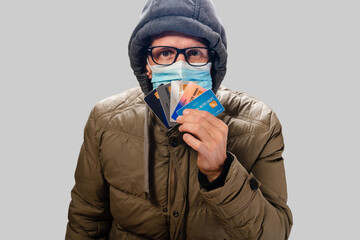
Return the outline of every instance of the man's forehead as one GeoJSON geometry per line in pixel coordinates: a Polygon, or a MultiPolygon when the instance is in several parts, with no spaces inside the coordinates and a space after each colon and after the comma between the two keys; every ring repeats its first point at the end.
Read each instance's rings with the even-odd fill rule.
{"type": "Polygon", "coordinates": [[[166,31],[162,33],[151,37],[151,44],[155,43],[153,42],[158,42],[163,40],[166,41],[170,41],[180,39],[197,42],[204,44],[206,46],[210,45],[209,44],[209,42],[204,38],[199,37],[186,34],[181,32],[171,31],[166,31]]]}

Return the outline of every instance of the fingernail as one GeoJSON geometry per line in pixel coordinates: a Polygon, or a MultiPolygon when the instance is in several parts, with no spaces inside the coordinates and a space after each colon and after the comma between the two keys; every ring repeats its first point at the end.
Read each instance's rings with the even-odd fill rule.
{"type": "Polygon", "coordinates": [[[182,116],[178,116],[176,120],[178,123],[183,117],[182,116]]]}
{"type": "Polygon", "coordinates": [[[189,114],[190,111],[187,109],[183,111],[183,114],[189,114]]]}

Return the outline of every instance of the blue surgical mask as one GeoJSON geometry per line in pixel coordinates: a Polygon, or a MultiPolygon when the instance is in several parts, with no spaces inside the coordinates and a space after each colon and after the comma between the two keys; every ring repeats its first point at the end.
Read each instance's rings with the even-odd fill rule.
{"type": "Polygon", "coordinates": [[[192,81],[202,87],[206,89],[212,89],[212,80],[210,71],[211,67],[211,63],[199,67],[195,67],[190,65],[186,62],[182,61],[179,61],[169,66],[157,65],[149,65],[152,72],[152,77],[151,82],[153,85],[153,89],[157,88],[161,84],[167,84],[173,81],[179,80],[182,81],[192,81]]]}

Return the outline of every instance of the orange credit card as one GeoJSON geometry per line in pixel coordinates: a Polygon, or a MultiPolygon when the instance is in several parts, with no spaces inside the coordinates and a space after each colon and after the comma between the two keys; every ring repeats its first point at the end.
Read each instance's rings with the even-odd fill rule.
{"type": "Polygon", "coordinates": [[[189,82],[189,83],[186,88],[174,111],[171,117],[172,118],[176,120],[177,116],[178,116],[176,112],[181,108],[189,103],[195,99],[207,90],[194,83],[195,82],[189,82]]]}

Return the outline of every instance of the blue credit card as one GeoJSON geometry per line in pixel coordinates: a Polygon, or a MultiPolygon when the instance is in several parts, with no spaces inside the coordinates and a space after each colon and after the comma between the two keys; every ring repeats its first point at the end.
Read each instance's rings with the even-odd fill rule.
{"type": "Polygon", "coordinates": [[[215,95],[212,90],[208,90],[202,94],[186,105],[178,110],[177,112],[178,116],[179,116],[183,115],[183,111],[186,109],[195,109],[200,110],[207,111],[213,115],[216,116],[225,110],[224,109],[224,108],[219,101],[215,95]]]}

